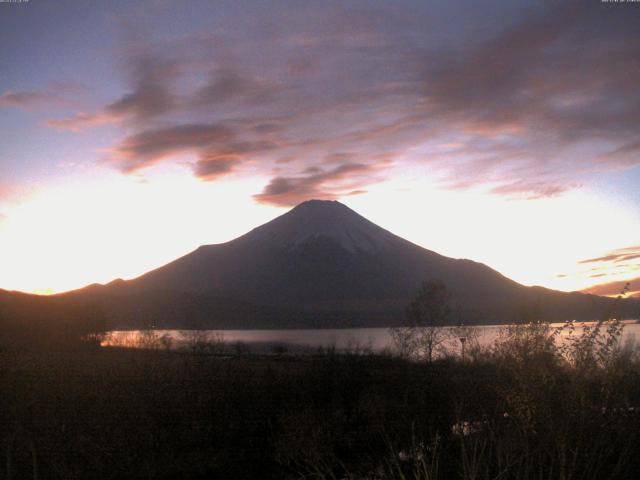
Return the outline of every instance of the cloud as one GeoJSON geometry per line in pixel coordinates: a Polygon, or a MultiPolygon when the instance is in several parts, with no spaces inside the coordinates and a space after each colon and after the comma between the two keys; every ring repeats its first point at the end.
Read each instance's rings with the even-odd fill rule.
{"type": "Polygon", "coordinates": [[[235,167],[244,162],[249,162],[256,155],[261,155],[278,149],[280,145],[267,139],[250,140],[237,138],[241,130],[238,125],[216,124],[182,124],[163,128],[145,130],[124,138],[117,146],[108,152],[107,162],[117,167],[124,173],[134,173],[141,169],[150,167],[161,161],[183,154],[194,154],[199,157],[193,169],[195,175],[203,180],[212,181],[235,170],[235,167]]]}
{"type": "Polygon", "coordinates": [[[45,122],[46,125],[53,128],[61,130],[66,130],[75,132],[79,132],[85,129],[101,125],[118,122],[122,117],[115,115],[109,115],[105,113],[94,114],[78,113],[70,117],[59,119],[50,119],[45,122]]]}
{"type": "Polygon", "coordinates": [[[177,100],[169,85],[172,80],[180,75],[180,61],[165,58],[161,56],[146,54],[134,59],[131,66],[134,86],[133,90],[105,107],[105,111],[109,114],[115,115],[130,116],[137,120],[146,120],[170,111],[177,105],[177,100]]]}
{"type": "Polygon", "coordinates": [[[179,103],[177,96],[171,91],[170,83],[180,75],[180,62],[160,55],[146,53],[131,58],[127,64],[126,70],[131,78],[132,90],[107,105],[101,110],[91,115],[83,112],[61,119],[50,119],[45,123],[50,127],[78,132],[90,128],[106,124],[123,121],[144,122],[171,112],[178,107],[179,103]]]}
{"type": "Polygon", "coordinates": [[[280,87],[266,79],[255,78],[230,69],[217,72],[213,72],[207,84],[199,88],[195,93],[193,101],[196,106],[209,105],[219,106],[219,105],[230,102],[237,102],[247,104],[264,104],[273,101],[275,95],[281,91],[280,87]]]}
{"type": "Polygon", "coordinates": [[[640,141],[632,141],[610,151],[604,153],[598,156],[597,160],[604,163],[617,163],[623,166],[631,166],[640,165],[640,141]]]}
{"type": "Polygon", "coordinates": [[[88,91],[85,86],[73,81],[50,81],[47,86],[40,90],[23,90],[9,89],[0,95],[0,108],[5,107],[10,107],[28,110],[35,110],[57,108],[74,108],[78,105],[77,99],[88,91]]]}
{"type": "Polygon", "coordinates": [[[527,199],[534,199],[555,197],[575,187],[570,184],[555,184],[551,181],[547,182],[543,181],[532,182],[524,181],[519,181],[508,184],[504,184],[490,189],[491,193],[502,195],[516,196],[520,196],[527,199]]]}
{"type": "Polygon", "coordinates": [[[605,5],[588,5],[576,1],[557,5],[550,5],[544,11],[531,14],[487,41],[464,51],[457,57],[443,58],[438,66],[428,72],[425,84],[427,94],[441,114],[454,114],[472,126],[480,127],[486,132],[502,132],[507,131],[531,133],[536,121],[544,120],[551,123],[537,126],[549,131],[553,126],[559,130],[548,132],[562,138],[575,138],[586,133],[613,133],[617,130],[627,133],[636,128],[625,123],[629,114],[636,115],[639,97],[633,86],[640,75],[637,69],[629,68],[634,63],[635,47],[627,41],[638,19],[637,12],[611,10],[605,5]],[[618,103],[626,94],[629,103],[618,103]],[[601,124],[604,118],[614,123],[601,124]],[[615,104],[606,102],[615,98],[615,104]]]}
{"type": "Polygon", "coordinates": [[[586,259],[579,262],[580,264],[601,263],[610,263],[612,262],[617,263],[625,261],[640,259],[640,246],[633,246],[615,250],[603,256],[594,258],[586,259]]]}
{"type": "Polygon", "coordinates": [[[0,97],[0,107],[13,107],[26,109],[48,107],[62,104],[63,100],[61,97],[55,94],[47,92],[27,91],[5,91],[0,97]]]}
{"type": "Polygon", "coordinates": [[[359,193],[351,186],[362,181],[357,177],[368,176],[372,173],[372,166],[360,163],[345,163],[327,171],[317,168],[307,171],[303,175],[292,177],[274,177],[264,189],[262,193],[254,195],[255,199],[261,203],[279,206],[292,206],[310,198],[330,200],[337,198],[342,195],[349,195],[359,193]]]}
{"type": "Polygon", "coordinates": [[[242,171],[272,176],[265,190],[255,196],[258,201],[283,205],[317,196],[334,198],[364,189],[373,181],[366,170],[377,171],[375,182],[383,178],[385,162],[420,170],[448,189],[481,188],[496,195],[528,199],[557,196],[586,184],[602,170],[629,168],[640,164],[640,76],[635,39],[640,10],[602,4],[571,1],[499,8],[510,15],[498,18],[490,7],[457,11],[455,6],[424,7],[417,3],[372,6],[349,1],[349,5],[316,4],[303,14],[276,6],[247,24],[226,17],[225,25],[244,24],[241,30],[222,28],[210,34],[201,32],[139,48],[125,49],[124,71],[128,88],[94,113],[79,112],[66,118],[48,121],[49,126],[77,131],[107,123],[122,124],[126,133],[109,151],[109,163],[127,174],[186,153],[194,157],[193,174],[209,182],[242,171]],[[482,16],[482,30],[472,30],[478,16],[482,16]],[[363,165],[363,170],[339,170],[350,165],[363,165]]]}
{"type": "Polygon", "coordinates": [[[232,172],[236,166],[243,160],[239,155],[209,153],[204,152],[200,157],[194,168],[194,174],[200,179],[209,181],[217,179],[232,172]]]}
{"type": "Polygon", "coordinates": [[[614,250],[602,256],[586,259],[577,263],[590,266],[588,272],[590,278],[606,278],[610,281],[583,290],[583,292],[599,295],[615,296],[621,293],[627,282],[631,282],[629,293],[632,295],[640,295],[640,278],[636,278],[628,281],[627,279],[637,274],[640,269],[640,245],[636,245],[614,250]]]}
{"type": "Polygon", "coordinates": [[[455,55],[445,51],[425,55],[425,61],[430,67],[425,68],[424,91],[431,114],[446,126],[454,126],[459,133],[458,139],[466,149],[467,184],[481,184],[486,176],[474,175],[475,166],[488,160],[474,147],[482,141],[484,150],[497,152],[482,170],[491,172],[491,182],[499,178],[503,183],[492,192],[508,195],[532,192],[532,197],[556,195],[582,184],[585,177],[603,167],[616,168],[638,165],[640,161],[637,139],[640,134],[640,94],[635,86],[640,80],[636,49],[629,40],[640,16],[638,11],[610,9],[605,5],[566,2],[547,6],[545,10],[530,14],[489,39],[474,46],[461,48],[455,55]],[[614,150],[598,155],[596,142],[618,145],[614,150]],[[518,149],[522,154],[505,162],[501,155],[506,149],[518,149]],[[570,149],[582,147],[580,153],[571,155],[570,149]]]}
{"type": "Polygon", "coordinates": [[[178,154],[211,147],[217,144],[222,144],[233,138],[234,134],[232,130],[226,126],[219,124],[185,124],[165,128],[146,130],[124,138],[118,146],[110,152],[109,161],[117,166],[125,173],[131,173],[154,164],[161,160],[178,154]]]}
{"type": "Polygon", "coordinates": [[[617,296],[621,294],[625,291],[627,292],[626,296],[639,297],[640,299],[640,278],[631,278],[633,279],[605,283],[593,286],[589,288],[582,290],[583,293],[606,296],[617,296]],[[625,290],[627,286],[628,284],[628,290],[625,290]]]}
{"type": "Polygon", "coordinates": [[[227,141],[217,142],[214,148],[209,147],[204,149],[199,152],[199,158],[193,169],[195,176],[202,180],[209,181],[213,181],[235,171],[237,167],[244,163],[250,163],[253,157],[277,149],[278,145],[272,142],[264,140],[252,141],[245,140],[243,141],[227,141]]]}

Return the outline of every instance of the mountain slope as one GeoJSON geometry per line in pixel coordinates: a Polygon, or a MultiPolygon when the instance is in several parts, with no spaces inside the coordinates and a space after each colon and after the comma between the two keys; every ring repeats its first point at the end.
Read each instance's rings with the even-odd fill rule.
{"type": "Polygon", "coordinates": [[[172,327],[226,328],[391,325],[402,322],[404,308],[423,280],[441,279],[452,293],[455,313],[464,323],[492,323],[514,321],[536,308],[550,320],[596,318],[611,305],[611,300],[587,295],[561,293],[539,288],[524,287],[482,264],[467,260],[451,259],[417,246],[377,226],[338,202],[310,201],[232,241],[222,244],[204,246],[169,264],[130,281],[118,281],[106,286],[95,286],[70,294],[86,296],[102,304],[113,324],[121,327],[152,325],[172,327]]]}

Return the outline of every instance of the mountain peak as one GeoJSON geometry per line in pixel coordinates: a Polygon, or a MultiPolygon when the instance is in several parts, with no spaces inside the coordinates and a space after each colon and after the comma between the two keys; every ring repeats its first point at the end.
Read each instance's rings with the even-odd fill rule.
{"type": "Polygon", "coordinates": [[[359,216],[358,214],[345,205],[335,200],[329,200],[311,199],[298,204],[287,213],[291,214],[295,212],[302,213],[305,215],[340,215],[340,211],[344,214],[349,211],[353,215],[359,216]]]}
{"type": "Polygon", "coordinates": [[[305,243],[310,240],[323,237],[334,241],[350,252],[360,251],[373,252],[377,251],[395,235],[379,227],[338,201],[326,200],[309,200],[298,205],[283,215],[266,224],[251,231],[247,236],[254,240],[275,242],[279,244],[294,247],[305,243]]]}
{"type": "Polygon", "coordinates": [[[341,203],[335,200],[310,199],[299,204],[295,206],[292,210],[303,208],[329,208],[336,207],[349,208],[341,203]]]}

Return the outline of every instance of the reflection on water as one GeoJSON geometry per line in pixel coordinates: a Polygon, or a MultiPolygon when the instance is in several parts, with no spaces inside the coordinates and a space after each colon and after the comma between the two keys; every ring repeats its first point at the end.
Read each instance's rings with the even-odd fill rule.
{"type": "MultiPolygon", "coordinates": [[[[232,351],[248,350],[258,352],[303,352],[320,348],[341,351],[367,351],[380,352],[393,349],[393,342],[388,328],[351,328],[347,329],[300,329],[278,330],[210,330],[200,331],[178,330],[128,331],[110,331],[102,342],[102,346],[112,346],[173,349],[188,348],[195,351],[199,348],[203,350],[208,344],[207,351],[215,353],[223,350],[223,345],[232,351]]],[[[473,334],[480,346],[490,345],[497,339],[504,326],[491,325],[474,327],[473,334]]],[[[635,321],[625,321],[621,339],[622,344],[635,341],[637,334],[640,334],[640,324],[635,321]]],[[[455,329],[447,329],[450,337],[444,347],[453,352],[458,351],[461,346],[455,329]]],[[[561,330],[557,337],[559,341],[565,341],[571,334],[566,328],[561,330]]],[[[573,335],[579,335],[586,324],[576,323],[573,335]]],[[[551,324],[551,328],[560,328],[564,324],[551,324]]]]}

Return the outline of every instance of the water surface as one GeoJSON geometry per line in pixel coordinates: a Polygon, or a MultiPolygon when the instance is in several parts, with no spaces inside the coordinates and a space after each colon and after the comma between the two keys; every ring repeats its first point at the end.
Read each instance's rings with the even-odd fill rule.
{"type": "MultiPolygon", "coordinates": [[[[388,328],[348,328],[344,329],[290,329],[268,330],[210,330],[198,331],[176,330],[132,331],[111,331],[103,341],[103,346],[145,347],[145,345],[166,346],[173,349],[188,347],[207,342],[217,345],[219,349],[231,350],[241,347],[248,350],[265,352],[272,351],[315,351],[319,349],[334,349],[338,351],[365,351],[382,352],[386,350],[393,350],[393,342],[388,328]],[[164,344],[158,340],[163,338],[168,339],[164,344]]],[[[473,327],[472,335],[481,346],[489,345],[497,339],[505,326],[490,325],[473,327]]],[[[640,333],[640,324],[635,321],[624,321],[621,339],[622,344],[633,342],[640,333]]],[[[455,352],[460,350],[459,336],[466,334],[454,329],[446,329],[450,339],[443,345],[450,351],[455,352]]],[[[559,332],[557,337],[560,342],[566,341],[570,334],[566,328],[559,332]]],[[[577,324],[573,336],[581,333],[583,325],[593,324],[577,324]]],[[[553,328],[560,328],[563,324],[552,324],[553,328]]]]}

